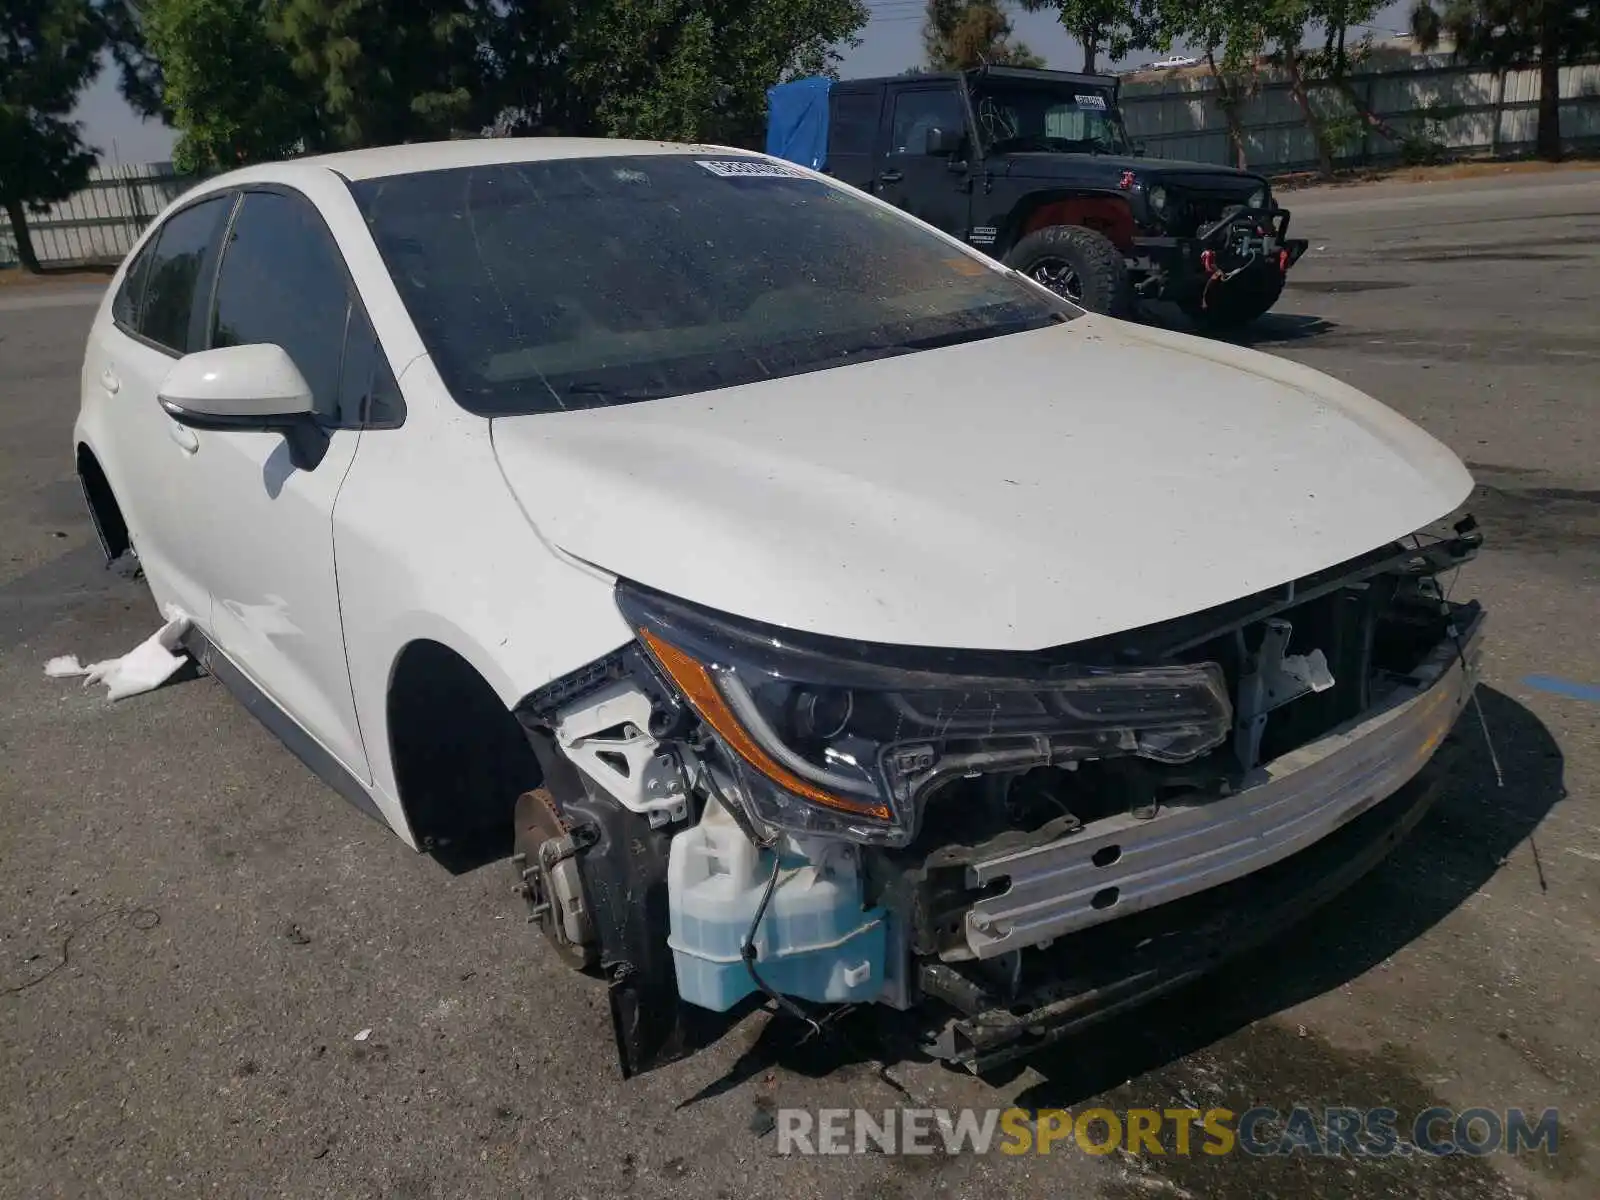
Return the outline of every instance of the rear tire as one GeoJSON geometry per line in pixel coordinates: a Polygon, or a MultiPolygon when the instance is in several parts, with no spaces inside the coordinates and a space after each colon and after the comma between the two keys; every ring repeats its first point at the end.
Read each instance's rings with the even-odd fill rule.
{"type": "Polygon", "coordinates": [[[1121,252],[1103,233],[1081,226],[1048,226],[1023,237],[1003,260],[1009,266],[1087,310],[1121,318],[1129,317],[1133,310],[1133,295],[1126,262],[1121,252]]]}
{"type": "Polygon", "coordinates": [[[1182,308],[1202,331],[1220,333],[1240,329],[1268,312],[1281,296],[1285,286],[1285,276],[1282,272],[1272,271],[1265,274],[1258,273],[1246,279],[1213,287],[1206,306],[1202,308],[1198,298],[1183,303],[1182,308]]]}

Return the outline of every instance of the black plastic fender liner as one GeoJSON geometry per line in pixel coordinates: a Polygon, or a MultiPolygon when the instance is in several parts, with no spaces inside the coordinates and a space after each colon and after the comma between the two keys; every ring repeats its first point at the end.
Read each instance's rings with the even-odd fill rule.
{"type": "Polygon", "coordinates": [[[684,1058],[721,1037],[741,1013],[719,1014],[685,1003],[679,995],[669,937],[667,866],[673,828],[652,829],[646,816],[631,812],[588,780],[556,747],[547,734],[529,733],[547,784],[572,828],[592,826],[596,839],[578,857],[579,873],[600,946],[600,967],[606,978],[619,1064],[625,1079],[684,1058]]]}

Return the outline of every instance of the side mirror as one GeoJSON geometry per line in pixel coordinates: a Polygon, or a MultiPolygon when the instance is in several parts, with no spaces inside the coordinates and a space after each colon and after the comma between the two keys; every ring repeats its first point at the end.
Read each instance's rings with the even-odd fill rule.
{"type": "Polygon", "coordinates": [[[171,419],[195,429],[222,430],[283,430],[310,422],[313,409],[311,388],[287,352],[274,343],[225,347],[192,353],[178,359],[158,388],[158,400],[171,419]]]}
{"type": "Polygon", "coordinates": [[[924,154],[928,156],[950,157],[958,153],[961,147],[962,138],[959,131],[933,127],[928,130],[925,137],[924,154]]]}

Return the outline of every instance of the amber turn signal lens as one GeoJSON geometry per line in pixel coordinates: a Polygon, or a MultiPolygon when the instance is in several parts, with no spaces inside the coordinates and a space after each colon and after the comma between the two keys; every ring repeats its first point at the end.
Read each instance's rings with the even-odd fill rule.
{"type": "Polygon", "coordinates": [[[831,809],[890,823],[893,814],[887,805],[843,797],[820,788],[797,775],[772,758],[751,736],[725,702],[705,666],[691,656],[662,640],[647,629],[640,629],[640,637],[655,658],[701,717],[750,766],[779,786],[804,799],[831,809]]]}

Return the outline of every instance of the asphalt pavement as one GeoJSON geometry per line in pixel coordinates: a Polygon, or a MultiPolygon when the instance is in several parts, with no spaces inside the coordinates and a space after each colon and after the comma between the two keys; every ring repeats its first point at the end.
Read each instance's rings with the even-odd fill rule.
{"type": "Polygon", "coordinates": [[[1278,310],[1242,340],[1332,373],[1394,406],[1451,445],[1473,468],[1488,548],[1454,585],[1455,596],[1479,595],[1492,612],[1481,717],[1460,729],[1466,759],[1437,807],[1388,861],[1337,904],[1213,979],[985,1081],[887,1050],[864,1028],[799,1044],[795,1028],[756,1013],[706,1053],[628,1083],[615,1073],[602,984],[562,970],[524,923],[505,863],[455,876],[413,852],[320,784],[207,677],[121,703],[42,673],[55,654],[91,660],[128,650],[158,623],[143,587],[102,570],[72,474],[70,433],[93,288],[0,288],[0,1129],[0,1195],[464,1195],[902,1198],[914,1196],[1185,1197],[1590,1198],[1600,1193],[1596,1126],[1600,1003],[1600,309],[1600,174],[1537,179],[1357,188],[1291,195],[1295,230],[1312,241],[1278,310]],[[778,1157],[768,1117],[776,1107],[1006,1106],[1036,1108],[1355,1107],[1560,1110],[1557,1155],[1350,1158],[1103,1154],[778,1157]]]}

